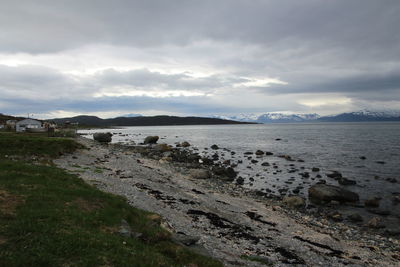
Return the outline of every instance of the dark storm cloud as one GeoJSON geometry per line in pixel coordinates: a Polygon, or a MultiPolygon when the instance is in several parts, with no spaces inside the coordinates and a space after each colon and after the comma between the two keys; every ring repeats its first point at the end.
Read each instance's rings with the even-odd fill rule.
{"type": "MultiPolygon", "coordinates": [[[[51,99],[61,96],[84,106],[81,97],[87,98],[88,103],[95,103],[93,95],[115,87],[126,87],[148,91],[165,90],[177,90],[198,91],[211,94],[220,89],[235,88],[240,84],[253,81],[251,77],[260,79],[275,78],[288,83],[279,85],[273,84],[251,88],[243,86],[241,90],[232,90],[231,94],[243,94],[243,100],[249,103],[250,91],[273,96],[280,95],[336,93],[348,96],[355,102],[362,100],[372,101],[376,98],[400,102],[399,82],[400,64],[400,15],[400,2],[396,0],[375,1],[371,0],[304,0],[300,1],[286,0],[275,1],[269,0],[203,0],[152,0],[143,1],[121,0],[99,0],[71,1],[43,0],[39,1],[23,0],[18,1],[2,0],[0,12],[0,65],[2,55],[14,55],[29,54],[32,66],[40,55],[66,56],[69,52],[96,46],[108,46],[120,57],[126,56],[133,66],[138,57],[145,63],[126,71],[115,70],[112,63],[100,67],[101,71],[80,77],[66,74],[57,68],[57,59],[53,62],[51,67],[29,66],[15,68],[0,66],[0,107],[11,99],[24,101],[36,98],[51,99]],[[202,77],[192,75],[189,71],[191,66],[209,70],[209,74],[202,77]],[[145,65],[149,62],[153,64],[159,63],[161,71],[156,71],[145,65]],[[178,67],[179,71],[169,72],[169,66],[178,67]],[[126,50],[126,55],[118,53],[126,50]]],[[[173,110],[177,104],[170,98],[165,98],[173,105],[164,105],[166,110],[173,110]]],[[[99,67],[96,57],[91,57],[93,66],[99,67]]],[[[291,109],[299,108],[294,101],[290,101],[291,109]]],[[[275,101],[271,98],[271,102],[264,105],[267,110],[275,101]]],[[[99,101],[98,110],[108,103],[99,101]]],[[[200,111],[193,101],[193,110],[200,111]]],[[[253,107],[257,111],[264,106],[253,107]]],[[[118,98],[118,104],[124,101],[118,98]]],[[[229,109],[229,102],[224,108],[229,109]]]]}

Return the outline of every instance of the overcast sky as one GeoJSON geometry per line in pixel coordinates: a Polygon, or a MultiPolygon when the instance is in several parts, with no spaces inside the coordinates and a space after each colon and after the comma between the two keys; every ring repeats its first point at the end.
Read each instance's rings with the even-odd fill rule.
{"type": "Polygon", "coordinates": [[[279,112],[289,112],[331,114],[362,109],[400,109],[400,1],[396,0],[203,0],[128,0],[36,0],[0,0],[0,113],[19,115],[33,114],[40,118],[62,117],[81,114],[90,114],[106,117],[135,113],[145,114],[198,115],[279,112]]]}

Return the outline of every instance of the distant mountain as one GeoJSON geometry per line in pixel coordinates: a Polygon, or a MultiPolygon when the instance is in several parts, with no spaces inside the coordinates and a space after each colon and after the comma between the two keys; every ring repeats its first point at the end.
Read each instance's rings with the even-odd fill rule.
{"type": "Polygon", "coordinates": [[[272,113],[266,113],[261,115],[249,114],[241,114],[233,116],[212,116],[215,117],[231,120],[235,120],[244,122],[265,123],[290,123],[301,122],[314,121],[321,117],[317,114],[294,114],[272,113]]]}
{"type": "Polygon", "coordinates": [[[21,117],[17,117],[9,115],[7,115],[0,113],[0,124],[2,124],[6,122],[8,120],[21,120],[25,118],[21,117]]]}
{"type": "Polygon", "coordinates": [[[130,113],[131,114],[125,114],[117,117],[141,117],[144,115],[140,114],[130,113]]]}
{"type": "Polygon", "coordinates": [[[258,117],[257,122],[262,123],[269,123],[273,122],[278,123],[284,123],[301,122],[305,122],[314,121],[321,117],[317,114],[292,114],[272,113],[267,113],[258,117]]]}
{"type": "Polygon", "coordinates": [[[337,115],[327,116],[322,117],[318,119],[318,121],[325,122],[365,122],[372,121],[400,121],[400,112],[398,111],[376,111],[363,110],[359,111],[346,113],[342,113],[337,115]]]}
{"type": "Polygon", "coordinates": [[[105,127],[114,126],[155,126],[178,125],[203,125],[226,124],[245,124],[248,122],[243,122],[214,118],[192,117],[163,116],[151,116],[129,117],[120,117],[108,119],[102,119],[95,116],[87,116],[83,115],[69,118],[65,118],[53,119],[53,121],[59,124],[63,124],[67,122],[74,123],[79,123],[80,125],[105,127]]]}
{"type": "Polygon", "coordinates": [[[390,110],[380,111],[362,110],[359,111],[327,116],[321,116],[315,113],[309,114],[295,114],[273,113],[266,113],[261,115],[249,114],[242,114],[231,116],[222,116],[220,115],[211,117],[217,118],[221,118],[230,120],[234,120],[244,122],[267,123],[292,123],[315,122],[354,122],[377,121],[400,121],[400,111],[390,110]]]}

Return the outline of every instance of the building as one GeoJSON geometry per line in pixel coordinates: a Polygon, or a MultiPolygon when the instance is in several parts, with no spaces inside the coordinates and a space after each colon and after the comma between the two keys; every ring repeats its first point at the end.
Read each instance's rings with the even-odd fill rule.
{"type": "Polygon", "coordinates": [[[16,126],[17,120],[7,120],[5,126],[6,129],[11,131],[15,130],[16,126]]]}
{"type": "Polygon", "coordinates": [[[36,130],[42,129],[42,123],[39,121],[32,119],[23,119],[25,120],[18,121],[15,126],[16,131],[19,132],[24,132],[28,130],[29,129],[38,129],[36,130]]]}

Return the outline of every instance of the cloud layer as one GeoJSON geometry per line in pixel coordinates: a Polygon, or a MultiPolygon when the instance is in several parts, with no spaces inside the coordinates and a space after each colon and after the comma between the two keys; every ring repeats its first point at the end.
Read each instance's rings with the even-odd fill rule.
{"type": "Polygon", "coordinates": [[[400,108],[400,32],[397,25],[400,25],[400,3],[395,0],[376,1],[358,0],[253,1],[236,0],[200,1],[189,0],[153,1],[94,0],[90,1],[18,1],[4,0],[0,12],[0,112],[16,114],[35,113],[45,117],[61,114],[87,113],[108,116],[128,113],[197,115],[281,111],[330,113],[362,108],[400,108]]]}

